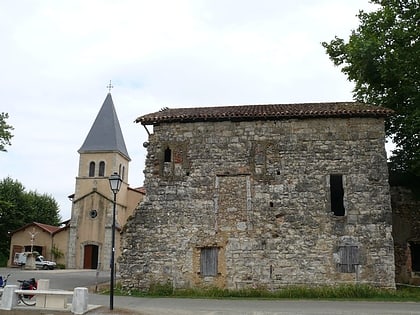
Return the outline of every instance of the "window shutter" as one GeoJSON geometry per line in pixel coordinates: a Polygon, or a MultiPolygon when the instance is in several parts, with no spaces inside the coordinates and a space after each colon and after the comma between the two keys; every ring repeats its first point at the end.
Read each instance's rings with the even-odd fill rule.
{"type": "Polygon", "coordinates": [[[354,273],[355,271],[355,266],[360,264],[359,263],[359,250],[358,246],[340,246],[339,249],[340,264],[339,265],[339,272],[348,273],[354,273]]]}
{"type": "Polygon", "coordinates": [[[216,276],[218,271],[217,272],[218,266],[218,248],[216,247],[210,247],[206,248],[202,248],[201,250],[200,265],[200,274],[203,276],[216,276]]]}

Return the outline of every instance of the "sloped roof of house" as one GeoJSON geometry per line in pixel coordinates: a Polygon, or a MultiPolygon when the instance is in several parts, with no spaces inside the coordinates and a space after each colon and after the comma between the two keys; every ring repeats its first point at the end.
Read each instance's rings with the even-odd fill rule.
{"type": "Polygon", "coordinates": [[[65,229],[69,223],[69,220],[62,222],[62,226],[54,226],[46,224],[35,222],[29,223],[19,228],[12,232],[12,234],[13,234],[20,231],[25,229],[28,227],[32,226],[36,226],[48,233],[52,235],[63,229],[65,229]]]}
{"type": "Polygon", "coordinates": [[[57,230],[61,228],[58,226],[53,226],[45,224],[34,222],[34,225],[36,225],[40,227],[42,229],[52,234],[53,233],[57,231],[57,230]]]}
{"type": "Polygon", "coordinates": [[[385,117],[390,115],[394,112],[389,109],[357,102],[329,102],[327,103],[315,103],[281,104],[251,105],[224,106],[184,108],[165,108],[157,112],[144,115],[137,118],[135,122],[144,125],[152,125],[161,123],[178,122],[219,121],[224,121],[275,120],[295,118],[315,118],[340,117],[344,118],[349,117],[385,117]]]}
{"type": "Polygon", "coordinates": [[[84,142],[78,151],[79,153],[96,152],[119,152],[129,160],[130,159],[115,109],[112,98],[110,93],[108,93],[100,110],[84,142]]]}

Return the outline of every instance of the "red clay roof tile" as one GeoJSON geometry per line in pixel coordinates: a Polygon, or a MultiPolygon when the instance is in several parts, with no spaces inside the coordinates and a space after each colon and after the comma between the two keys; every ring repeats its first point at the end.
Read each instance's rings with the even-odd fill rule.
{"type": "Polygon", "coordinates": [[[317,103],[283,104],[251,105],[225,106],[205,107],[183,108],[165,108],[158,112],[148,114],[138,117],[134,122],[146,125],[152,125],[164,122],[181,122],[214,121],[220,121],[231,120],[235,121],[254,120],[276,120],[294,118],[334,117],[385,117],[391,115],[393,111],[383,107],[374,106],[356,102],[336,102],[332,103],[317,103]]]}

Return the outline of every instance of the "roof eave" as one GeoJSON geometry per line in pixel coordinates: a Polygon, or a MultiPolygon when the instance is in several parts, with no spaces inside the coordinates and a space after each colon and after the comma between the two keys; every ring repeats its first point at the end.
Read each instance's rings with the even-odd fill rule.
{"type": "Polygon", "coordinates": [[[234,122],[243,121],[268,121],[279,120],[296,119],[331,118],[357,118],[355,117],[364,118],[385,118],[391,115],[387,113],[377,113],[373,112],[371,113],[367,113],[359,114],[361,113],[333,114],[335,113],[327,114],[315,114],[307,115],[293,114],[289,114],[273,116],[268,115],[255,117],[256,116],[218,117],[190,117],[186,118],[180,117],[153,119],[147,119],[140,118],[135,121],[136,123],[140,123],[145,126],[146,125],[157,125],[161,123],[182,123],[205,122],[209,122],[236,121],[234,122]]]}

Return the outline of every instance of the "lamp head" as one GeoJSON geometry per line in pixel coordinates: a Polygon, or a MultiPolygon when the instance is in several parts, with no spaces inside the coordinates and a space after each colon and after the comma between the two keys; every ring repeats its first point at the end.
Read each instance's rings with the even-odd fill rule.
{"type": "Polygon", "coordinates": [[[110,187],[114,194],[117,194],[121,188],[122,180],[119,174],[115,172],[109,177],[109,179],[110,187]]]}

